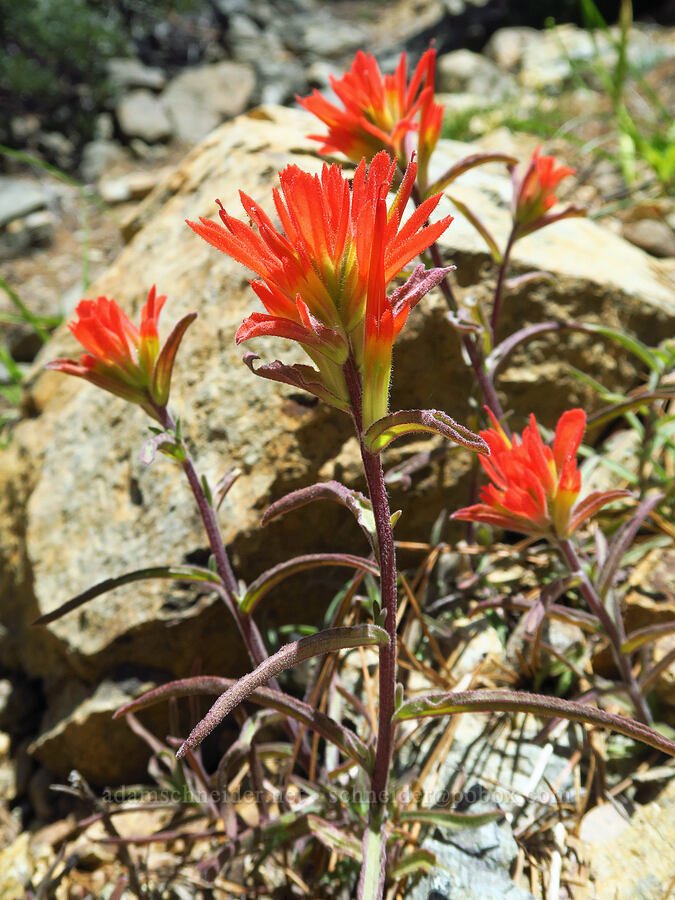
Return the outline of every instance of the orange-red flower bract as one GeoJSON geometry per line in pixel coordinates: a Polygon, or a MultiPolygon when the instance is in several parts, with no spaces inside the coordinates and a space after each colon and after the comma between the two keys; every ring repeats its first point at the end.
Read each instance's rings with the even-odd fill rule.
{"type": "Polygon", "coordinates": [[[581,472],[577,469],[576,456],[586,426],[586,413],[579,408],[563,413],[557,425],[552,449],[543,443],[534,415],[530,415],[530,425],[524,429],[520,442],[517,436],[510,440],[492,413],[488,410],[493,427],[480,433],[490,448],[490,458],[480,456],[480,462],[492,482],[481,490],[481,503],[457,511],[452,518],[489,524],[530,535],[566,538],[579,528],[581,524],[605,504],[626,495],[624,491],[595,492],[576,504],[581,488],[581,472]]]}
{"type": "Polygon", "coordinates": [[[316,89],[310,97],[297,98],[301,105],[328,126],[328,135],[310,135],[312,139],[322,142],[321,153],[342,152],[355,163],[364,157],[370,161],[379,150],[387,150],[403,160],[404,141],[409,132],[420,130],[418,150],[421,168],[425,170],[430,155],[440,133],[443,107],[433,103],[435,66],[435,50],[431,48],[423,54],[408,85],[406,53],[402,54],[394,75],[383,76],[374,57],[359,50],[349,71],[340,79],[331,78],[332,89],[344,105],[343,109],[329,102],[316,89]],[[420,121],[415,120],[421,110],[420,121]]]}
{"type": "MultiPolygon", "coordinates": [[[[559,183],[565,178],[573,174],[576,170],[564,165],[556,167],[556,159],[552,156],[540,156],[540,147],[537,147],[524,173],[520,177],[513,173],[513,217],[520,237],[547,223],[545,218],[547,211],[558,201],[554,193],[559,183]]],[[[575,207],[567,207],[566,215],[582,213],[575,207]]],[[[555,216],[556,220],[563,216],[555,216]]]]}
{"type": "MultiPolygon", "coordinates": [[[[425,291],[398,296],[394,307],[386,294],[386,286],[413,258],[428,247],[449,226],[451,216],[430,225],[426,222],[440,200],[440,194],[425,201],[403,222],[403,214],[415,180],[416,166],[412,162],[389,209],[386,200],[397,164],[384,152],[377,154],[368,168],[362,159],[350,183],[337,165],[324,165],[320,174],[308,174],[292,164],[280,173],[280,188],[273,191],[275,208],[283,230],[279,230],[253,200],[241,192],[242,205],[254,226],[235,220],[221,206],[222,225],[205,219],[187,224],[208,242],[250,268],[260,277],[251,284],[267,312],[250,314],[236,333],[237,343],[259,336],[272,335],[298,341],[316,364],[318,372],[303,366],[303,382],[311,375],[312,391],[337,407],[349,410],[351,402],[342,366],[351,358],[363,377],[364,405],[364,429],[370,424],[367,409],[385,409],[393,341],[403,325],[409,310],[425,291]],[[370,402],[377,380],[379,400],[370,402]]],[[[274,370],[279,381],[279,363],[274,370]]]]}
{"type": "Polygon", "coordinates": [[[185,331],[197,314],[190,314],[179,321],[161,350],[158,333],[158,319],[167,296],[157,296],[154,285],[149,292],[147,301],[142,310],[140,328],[136,327],[115,301],[102,296],[95,300],[81,300],[76,309],[78,318],[69,324],[70,330],[87,352],[81,356],[79,361],[71,359],[57,359],[47,364],[48,368],[81,377],[95,385],[141,406],[154,418],[159,418],[157,410],[165,407],[168,401],[172,369],[178,347],[185,331]]]}

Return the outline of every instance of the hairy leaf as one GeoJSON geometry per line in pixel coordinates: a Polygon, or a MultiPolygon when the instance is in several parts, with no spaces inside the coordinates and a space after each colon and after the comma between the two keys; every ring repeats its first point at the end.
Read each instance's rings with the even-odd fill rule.
{"type": "Polygon", "coordinates": [[[543,695],[503,690],[483,690],[427,695],[404,702],[394,714],[394,719],[398,721],[410,719],[441,716],[467,712],[518,711],[542,716],[562,718],[611,729],[671,755],[675,755],[675,743],[657,731],[632,719],[612,714],[600,709],[579,703],[543,695]]]}
{"type": "Polygon", "coordinates": [[[242,702],[257,688],[263,685],[273,677],[307,659],[344,649],[362,646],[385,646],[388,642],[388,636],[385,630],[374,625],[360,625],[327,629],[316,634],[299,639],[284,646],[272,656],[262,662],[255,670],[239,679],[218,698],[204,718],[194,728],[177,753],[177,758],[181,758],[189,750],[199,745],[228,714],[242,702]]]}
{"type": "MultiPolygon", "coordinates": [[[[368,772],[372,770],[373,757],[371,752],[356,734],[331,718],[303,701],[277,690],[265,687],[258,687],[247,697],[248,701],[264,707],[276,710],[310,728],[340,749],[345,755],[361,765],[368,772]]],[[[197,676],[167,683],[151,690],[115,711],[113,718],[117,718],[166,700],[195,695],[221,695],[236,684],[236,680],[212,676],[197,676]]]]}
{"type": "Polygon", "coordinates": [[[324,566],[343,566],[362,570],[379,578],[379,567],[373,562],[364,558],[348,554],[332,553],[323,553],[300,556],[280,564],[268,570],[256,579],[248,588],[241,601],[242,612],[250,615],[264,596],[274,587],[284,579],[302,571],[324,566]]]}
{"type": "Polygon", "coordinates": [[[398,437],[410,433],[424,433],[439,434],[448,439],[473,451],[489,455],[489,447],[482,438],[458,423],[444,412],[437,410],[420,410],[415,409],[397,412],[379,419],[370,426],[364,436],[364,441],[371,452],[378,453],[398,437]]]}

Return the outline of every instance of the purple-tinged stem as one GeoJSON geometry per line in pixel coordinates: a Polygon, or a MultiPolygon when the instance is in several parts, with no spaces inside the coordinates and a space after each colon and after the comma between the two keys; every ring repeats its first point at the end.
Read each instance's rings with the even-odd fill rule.
{"type": "Polygon", "coordinates": [[[573,544],[569,539],[558,539],[558,546],[572,574],[579,577],[581,591],[590,609],[600,621],[610,642],[615,661],[623,680],[625,688],[634,705],[637,717],[644,724],[650,725],[654,721],[639,684],[632,670],[630,656],[621,652],[622,643],[620,630],[605,608],[594,586],[581,564],[573,544]]]}
{"type": "Polygon", "coordinates": [[[493,347],[495,344],[497,327],[503,296],[503,292],[505,277],[510,257],[511,251],[516,239],[516,226],[514,225],[509,236],[502,260],[500,264],[494,297],[490,325],[491,338],[493,347]]]}
{"type": "Polygon", "coordinates": [[[393,720],[395,705],[397,636],[396,631],[397,605],[397,574],[391,516],[380,455],[369,452],[362,438],[362,384],[354,362],[350,358],[344,368],[352,406],[352,412],[360,445],[362,459],[376,526],[382,607],[386,612],[384,627],[388,636],[388,643],[379,649],[379,696],[378,729],[375,760],[371,786],[375,807],[384,807],[386,803],[386,791],[393,750],[395,726],[393,720]]]}
{"type": "MultiPolygon", "coordinates": [[[[215,511],[205,494],[204,490],[187,447],[183,444],[185,459],[181,464],[185,473],[199,510],[209,543],[224,590],[223,596],[227,607],[234,619],[245,643],[252,664],[256,667],[268,658],[269,654],[259,631],[251,616],[241,611],[237,597],[238,587],[232,567],[220,533],[215,511]]],[[[175,431],[175,422],[166,408],[157,408],[163,425],[169,431],[175,431]]],[[[287,719],[286,726],[291,740],[296,740],[300,730],[294,721],[287,719]]],[[[308,761],[308,749],[304,741],[300,752],[304,764],[308,761]]],[[[276,678],[270,678],[269,687],[280,690],[280,686],[276,678]]]]}

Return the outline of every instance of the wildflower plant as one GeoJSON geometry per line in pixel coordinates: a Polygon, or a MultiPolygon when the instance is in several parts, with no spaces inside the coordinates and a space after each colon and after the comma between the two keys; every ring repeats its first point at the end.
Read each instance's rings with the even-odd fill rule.
{"type": "MultiPolygon", "coordinates": [[[[382,76],[373,57],[359,52],[349,73],[332,83],[343,110],[316,94],[302,103],[328,127],[321,152],[341,152],[358,164],[349,178],[338,164],[326,164],[314,175],[292,165],[284,168],[270,200],[277,222],[263,209],[267,204],[240,193],[245,222],[220,206],[219,219],[187,222],[196,234],[255,273],[250,285],[265,311],[250,312],[236,333],[237,344],[269,336],[296,341],[307,355],[308,363],[265,362],[249,350],[243,360],[255,375],[304,390],[351,418],[359,447],[368,496],[332,480],[308,486],[277,500],[263,516],[263,525],[307,504],[328,498],[351,510],[369,542],[369,557],[327,552],[286,560],[247,585],[236,577],[219,531],[218,507],[237,474],[231,472],[215,490],[199,475],[169,406],[172,365],[194,313],[180,320],[162,346],[157,324],[165,299],[151,289],[138,329],[113,300],[81,301],[71,330],[87,352],[80,360],[55,360],[49,367],[84,379],[142,407],[158,426],[142,453],[148,464],[159,449],[181,466],[199,509],[213,557],[210,566],[161,566],[110,579],[73,599],[38,621],[49,622],[118,584],[150,577],[205,581],[222,595],[247,648],[253,669],[239,680],[202,676],[162,685],[117,711],[120,716],[169,698],[199,693],[218,697],[177,749],[176,757],[189,765],[195,779],[208,780],[199,754],[201,741],[246,700],[261,706],[212,777],[223,786],[235,751],[248,757],[251,780],[263,784],[255,736],[272,717],[283,719],[293,749],[292,760],[311,781],[314,768],[306,728],[329,742],[344,770],[368,785],[367,802],[342,810],[338,822],[316,812],[283,812],[276,823],[260,801],[261,833],[272,842],[309,834],[362,865],[355,892],[360,900],[382,899],[386,883],[431,863],[427,854],[399,861],[397,843],[402,821],[449,823],[452,811],[417,810],[402,818],[391,774],[399,722],[471,711],[512,710],[606,726],[672,754],[675,743],[651,727],[652,715],[632,666],[630,641],[620,620],[607,611],[606,599],[622,558],[640,526],[660,501],[660,495],[642,498],[635,514],[618,531],[592,578],[576,538],[605,505],[628,497],[624,490],[585,494],[576,459],[588,418],[582,409],[569,410],[558,422],[552,446],[545,444],[533,416],[521,436],[510,434],[494,383],[500,367],[515,347],[548,330],[593,330],[578,323],[540,323],[495,341],[510,249],[516,241],[567,216],[582,214],[575,206],[556,211],[554,189],[572,171],[537,151],[523,169],[504,154],[478,154],[459,162],[430,186],[429,165],[440,131],[442,109],[434,100],[435,52],[426,51],[408,83],[405,55],[392,76],[382,76]],[[609,641],[635,718],[615,715],[588,703],[514,691],[466,690],[407,697],[397,678],[398,573],[391,511],[380,453],[400,435],[439,434],[477,456],[490,482],[453,518],[510,530],[550,542],[560,553],[570,573],[542,595],[538,606],[540,620],[560,596],[577,585],[609,641]],[[439,409],[390,410],[394,342],[418,303],[437,286],[448,300],[450,326],[459,331],[492,425],[477,434],[439,409]],[[436,242],[451,224],[452,216],[437,216],[442,190],[472,166],[498,161],[513,170],[512,231],[503,252],[473,211],[454,203],[486,239],[499,269],[492,309],[470,321],[456,298],[436,242]],[[376,717],[367,736],[320,709],[315,694],[301,700],[282,689],[276,677],[302,661],[361,647],[375,648],[379,657],[376,717]],[[260,600],[285,577],[322,564],[352,568],[356,579],[327,626],[270,652],[254,620],[260,600]],[[343,624],[359,579],[376,579],[369,621],[343,624]],[[430,256],[433,266],[415,260],[430,256]]],[[[222,814],[228,840],[250,848],[256,836],[238,837],[236,818],[224,802],[222,814]]],[[[205,862],[204,871],[222,866],[223,853],[205,862]]]]}

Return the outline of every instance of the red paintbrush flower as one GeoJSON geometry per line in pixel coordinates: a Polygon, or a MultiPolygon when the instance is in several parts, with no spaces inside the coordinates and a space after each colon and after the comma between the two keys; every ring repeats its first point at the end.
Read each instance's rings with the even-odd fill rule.
{"type": "Polygon", "coordinates": [[[585,215],[585,209],[571,205],[556,214],[548,214],[548,210],[556,204],[557,199],[554,193],[561,180],[575,173],[574,169],[563,165],[556,167],[556,159],[552,156],[540,156],[540,147],[537,147],[524,173],[519,177],[513,169],[513,189],[512,212],[517,237],[521,237],[554,221],[571,216],[585,215]]]}
{"type": "Polygon", "coordinates": [[[609,502],[628,495],[626,491],[613,490],[593,493],[577,504],[577,499],[581,489],[581,472],[577,469],[576,456],[586,426],[586,413],[579,408],[564,412],[557,425],[552,449],[543,443],[534,415],[530,415],[530,424],[523,432],[520,443],[517,436],[509,439],[492,413],[488,410],[493,427],[479,433],[490,447],[490,458],[480,456],[480,462],[492,482],[481,490],[482,502],[455,512],[451,518],[489,524],[530,535],[568,538],[594,513],[609,502]]]}
{"type": "MultiPolygon", "coordinates": [[[[280,362],[257,370],[259,374],[289,382],[311,391],[339,408],[351,408],[343,366],[351,358],[363,376],[365,372],[366,333],[373,334],[371,326],[364,328],[364,320],[387,321],[387,308],[395,319],[389,339],[389,350],[410,309],[442,276],[431,273],[423,279],[418,272],[406,291],[398,290],[390,301],[385,294],[386,285],[417,255],[426,249],[450,224],[451,216],[433,224],[426,224],[441,195],[427,199],[403,224],[403,213],[415,182],[416,165],[411,163],[393,202],[387,210],[386,199],[397,164],[381,151],[367,168],[365,159],[357,167],[351,184],[337,165],[324,165],[319,175],[308,174],[292,164],[280,173],[280,189],[273,190],[275,208],[283,230],[279,230],[252,199],[241,192],[241,202],[254,227],[233,218],[221,207],[222,225],[205,219],[187,224],[208,242],[250,268],[260,277],[251,284],[267,312],[250,314],[236,333],[237,343],[259,336],[272,335],[299,341],[318,368],[282,366],[280,362]]],[[[381,335],[390,326],[382,324],[381,335]]]]}
{"type": "Polygon", "coordinates": [[[310,97],[297,98],[300,104],[328,126],[328,135],[309,135],[312,139],[322,141],[321,153],[341,152],[356,163],[363,157],[370,161],[377,152],[384,149],[392,153],[405,165],[404,141],[408,133],[420,130],[419,155],[423,169],[439,135],[443,108],[433,103],[435,63],[435,50],[431,48],[423,54],[408,85],[406,53],[402,54],[394,75],[383,76],[374,57],[361,51],[356,56],[349,71],[340,79],[331,78],[332,89],[344,105],[344,109],[329,102],[316,89],[310,97]],[[422,122],[415,121],[422,109],[422,122]]]}
{"type": "Polygon", "coordinates": [[[136,327],[114,301],[102,296],[95,300],[81,300],[76,309],[77,319],[69,324],[70,330],[87,352],[81,356],[79,361],[71,359],[58,359],[46,364],[48,368],[83,378],[89,382],[140,406],[154,418],[160,419],[157,410],[165,407],[168,401],[173,364],[181,340],[187,327],[196,318],[196,313],[186,316],[178,322],[161,350],[157,328],[160,313],[167,296],[157,296],[153,285],[141,314],[140,328],[136,327]]]}

